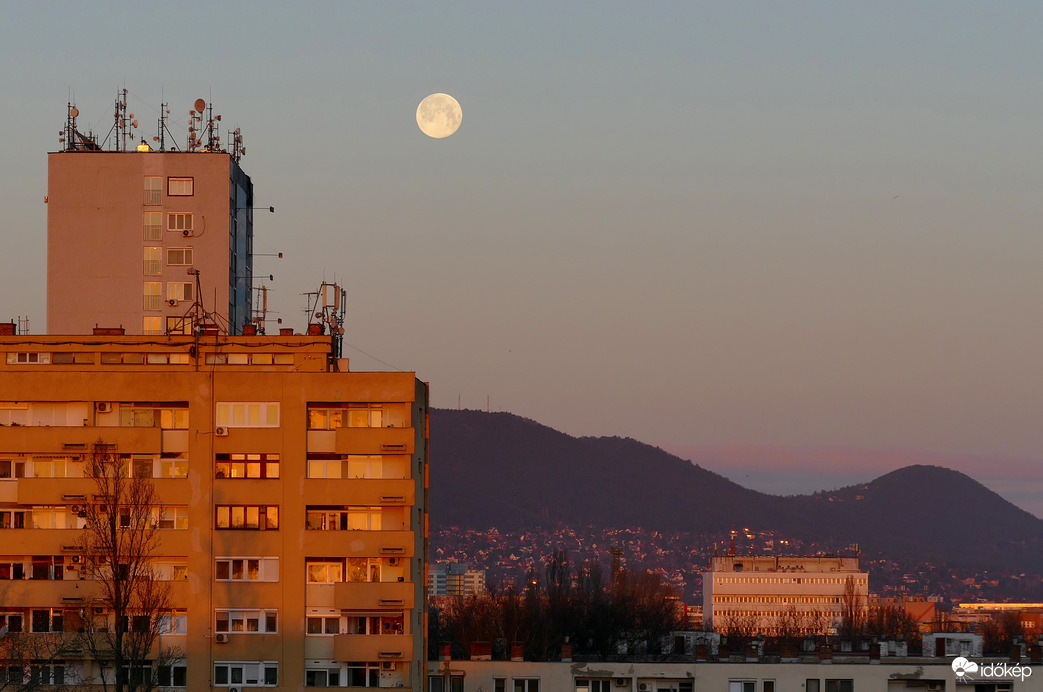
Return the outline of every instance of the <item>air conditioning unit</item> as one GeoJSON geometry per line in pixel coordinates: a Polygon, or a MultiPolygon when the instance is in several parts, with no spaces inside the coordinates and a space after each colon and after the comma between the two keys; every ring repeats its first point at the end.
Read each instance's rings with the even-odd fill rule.
{"type": "Polygon", "coordinates": [[[230,687],[229,690],[229,692],[240,692],[240,689],[242,688],[234,687],[230,687]]]}
{"type": "Polygon", "coordinates": [[[626,678],[615,678],[615,686],[620,687],[625,687],[629,686],[630,680],[626,678]]]}
{"type": "Polygon", "coordinates": [[[388,564],[393,567],[398,566],[399,562],[399,558],[395,557],[392,557],[388,559],[388,564]]]}
{"type": "Polygon", "coordinates": [[[381,661],[381,669],[390,671],[391,670],[395,670],[396,665],[395,662],[389,661],[381,661]]]}
{"type": "Polygon", "coordinates": [[[640,683],[638,687],[638,688],[641,692],[645,692],[649,690],[650,688],[648,683],[640,683]]]}
{"type": "Polygon", "coordinates": [[[926,689],[930,692],[941,692],[944,688],[944,682],[926,682],[926,689]]]}
{"type": "Polygon", "coordinates": [[[216,633],[214,639],[216,643],[227,643],[229,639],[228,634],[224,633],[216,633]]]}
{"type": "Polygon", "coordinates": [[[178,303],[177,299],[172,298],[167,301],[169,306],[171,307],[175,307],[178,303]]]}
{"type": "Polygon", "coordinates": [[[112,404],[109,402],[96,402],[95,406],[98,413],[108,413],[112,411],[112,404]]]}
{"type": "Polygon", "coordinates": [[[83,507],[80,505],[72,505],[70,508],[70,512],[74,514],[79,515],[83,512],[83,507]]]}
{"type": "Polygon", "coordinates": [[[182,231],[183,238],[184,237],[191,237],[192,235],[192,231],[188,229],[186,229],[182,231]]]}
{"type": "Polygon", "coordinates": [[[77,555],[73,555],[71,558],[72,563],[74,564],[78,564],[81,560],[81,556],[77,555]]]}
{"type": "Polygon", "coordinates": [[[215,435],[218,437],[227,437],[229,434],[229,429],[225,426],[217,426],[215,429],[215,435]]]}

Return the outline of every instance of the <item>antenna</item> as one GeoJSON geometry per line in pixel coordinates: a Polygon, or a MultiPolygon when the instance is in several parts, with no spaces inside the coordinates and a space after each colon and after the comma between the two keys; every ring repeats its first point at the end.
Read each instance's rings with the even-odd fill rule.
{"type": "Polygon", "coordinates": [[[346,291],[337,284],[323,281],[318,291],[302,294],[308,297],[307,312],[308,316],[309,334],[314,332],[330,334],[333,342],[333,351],[331,357],[334,362],[342,356],[342,343],[343,339],[346,307],[346,291]]]}

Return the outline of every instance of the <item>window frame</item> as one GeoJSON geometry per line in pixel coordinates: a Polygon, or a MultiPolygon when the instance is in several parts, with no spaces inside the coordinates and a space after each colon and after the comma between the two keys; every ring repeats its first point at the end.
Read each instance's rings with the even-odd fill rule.
{"type": "Polygon", "coordinates": [[[167,178],[167,195],[171,197],[176,196],[194,196],[194,178],[181,176],[179,177],[171,176],[167,178]]]}

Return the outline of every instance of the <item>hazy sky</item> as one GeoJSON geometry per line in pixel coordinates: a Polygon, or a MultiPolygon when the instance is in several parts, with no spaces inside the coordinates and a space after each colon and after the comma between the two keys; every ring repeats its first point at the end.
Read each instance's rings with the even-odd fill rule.
{"type": "MultiPolygon", "coordinates": [[[[671,449],[719,449],[742,445],[789,450],[786,463],[812,472],[807,489],[831,484],[830,470],[863,481],[900,458],[862,468],[858,449],[956,456],[974,476],[1042,515],[1043,456],[1043,233],[1043,172],[1042,5],[1034,2],[902,2],[457,3],[3,3],[0,23],[3,235],[7,249],[0,257],[0,319],[28,314],[38,332],[45,326],[46,152],[56,150],[70,93],[81,111],[80,126],[107,133],[117,88],[129,88],[131,107],[151,138],[161,99],[170,103],[176,137],[183,143],[188,110],[197,97],[211,99],[227,126],[242,126],[257,205],[277,208],[256,218],[257,252],[285,252],[285,259],[258,258],[257,274],[275,273],[273,305],[288,326],[304,327],[302,293],[336,278],[348,291],[347,350],[355,369],[406,368],[431,383],[435,406],[510,410],[573,434],[630,436],[671,449]],[[456,96],[464,111],[461,130],[446,140],[428,139],[415,126],[416,105],[439,90],[456,96]],[[854,449],[824,472],[792,450],[854,449]]],[[[735,476],[735,468],[703,458],[704,465],[735,476]]]]}

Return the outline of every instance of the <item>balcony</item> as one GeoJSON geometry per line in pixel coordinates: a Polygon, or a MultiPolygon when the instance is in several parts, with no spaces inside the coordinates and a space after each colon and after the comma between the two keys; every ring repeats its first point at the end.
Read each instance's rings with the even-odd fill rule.
{"type": "Polygon", "coordinates": [[[414,556],[414,531],[366,531],[362,530],[330,531],[309,530],[304,532],[304,554],[309,555],[318,555],[354,557],[398,557],[407,558],[414,556]]]}
{"type": "MultiPolygon", "coordinates": [[[[17,481],[17,503],[25,505],[43,505],[47,506],[66,505],[80,505],[88,503],[98,491],[96,481],[90,478],[22,478],[17,481]]],[[[168,505],[188,505],[192,496],[188,479],[155,479],[155,486],[161,502],[168,505]]]]}
{"type": "Polygon", "coordinates": [[[415,445],[415,430],[411,428],[339,428],[335,430],[308,430],[308,451],[347,454],[413,454],[415,445]]]}
{"type": "Polygon", "coordinates": [[[162,445],[162,429],[154,427],[31,426],[0,426],[0,446],[8,453],[26,452],[60,454],[65,453],[88,454],[92,446],[99,441],[115,446],[118,451],[143,454],[160,452],[162,445]]]}
{"type": "Polygon", "coordinates": [[[398,661],[409,660],[412,655],[413,639],[411,635],[381,634],[383,635],[334,635],[334,661],[398,661]]]}
{"type": "Polygon", "coordinates": [[[389,505],[414,505],[416,481],[409,479],[305,479],[304,495],[309,505],[343,506],[348,505],[370,506],[389,505]]]}
{"type": "Polygon", "coordinates": [[[379,610],[383,609],[400,611],[414,608],[415,583],[409,582],[344,582],[334,584],[334,607],[343,610],[379,610]]]}

